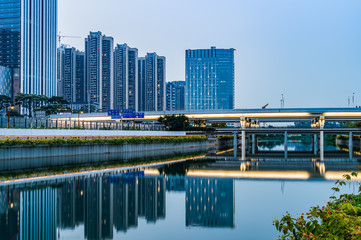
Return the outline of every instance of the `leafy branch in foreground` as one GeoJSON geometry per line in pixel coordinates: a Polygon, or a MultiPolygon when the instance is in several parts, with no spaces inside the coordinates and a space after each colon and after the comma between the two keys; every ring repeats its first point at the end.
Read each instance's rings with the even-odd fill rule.
{"type": "Polygon", "coordinates": [[[283,234],[277,239],[284,240],[295,240],[318,239],[334,239],[336,240],[361,239],[361,186],[360,186],[357,194],[343,194],[338,197],[334,195],[340,191],[340,187],[346,185],[346,181],[350,181],[352,177],[357,177],[358,173],[353,171],[352,173],[343,175],[344,180],[336,182],[336,186],[331,189],[335,191],[334,192],[326,206],[321,206],[311,207],[307,213],[295,218],[288,213],[283,216],[281,220],[275,219],[274,224],[277,230],[283,234]]]}

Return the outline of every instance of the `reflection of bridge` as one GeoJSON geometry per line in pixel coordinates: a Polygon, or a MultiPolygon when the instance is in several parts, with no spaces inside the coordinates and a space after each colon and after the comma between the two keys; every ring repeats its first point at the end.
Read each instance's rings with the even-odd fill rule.
{"type": "Polygon", "coordinates": [[[256,127],[250,128],[243,127],[242,129],[231,129],[229,128],[217,129],[217,135],[225,135],[234,134],[234,158],[237,158],[238,146],[238,135],[242,136],[241,137],[241,159],[246,161],[246,154],[248,145],[250,145],[246,143],[251,143],[250,150],[250,154],[254,156],[256,155],[257,145],[258,141],[257,139],[257,135],[284,135],[284,156],[287,160],[288,156],[288,135],[312,135],[312,149],[311,153],[313,157],[319,156],[320,160],[324,160],[325,153],[324,140],[324,134],[333,135],[349,135],[349,157],[351,161],[354,156],[353,145],[353,134],[361,135],[361,128],[325,128],[322,126],[318,128],[292,128],[288,127],[278,128],[260,128],[256,127]]]}
{"type": "MultiPolygon", "coordinates": [[[[355,170],[360,164],[356,161],[347,161],[347,159],[335,159],[322,162],[308,159],[286,160],[272,160],[268,159],[265,161],[260,161],[256,160],[250,161],[224,161],[220,160],[213,163],[210,163],[206,166],[189,168],[186,174],[190,177],[201,177],[224,178],[253,179],[282,179],[303,180],[312,179],[341,180],[344,174],[349,173],[349,171],[355,170]]],[[[361,176],[352,179],[355,181],[361,180],[361,176]]]]}

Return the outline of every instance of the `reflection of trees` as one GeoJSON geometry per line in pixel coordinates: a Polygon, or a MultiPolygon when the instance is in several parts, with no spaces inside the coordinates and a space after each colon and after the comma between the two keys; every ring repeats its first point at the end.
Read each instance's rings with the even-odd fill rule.
{"type": "Polygon", "coordinates": [[[281,141],[267,141],[265,142],[258,142],[258,146],[261,147],[266,148],[270,150],[278,146],[282,146],[283,144],[283,142],[281,141]]]}
{"type": "Polygon", "coordinates": [[[190,165],[191,166],[197,168],[203,167],[207,165],[208,163],[215,162],[215,160],[189,160],[191,161],[187,161],[178,163],[174,163],[166,165],[160,168],[159,171],[164,174],[168,175],[172,175],[185,176],[186,174],[186,172],[190,165]]]}

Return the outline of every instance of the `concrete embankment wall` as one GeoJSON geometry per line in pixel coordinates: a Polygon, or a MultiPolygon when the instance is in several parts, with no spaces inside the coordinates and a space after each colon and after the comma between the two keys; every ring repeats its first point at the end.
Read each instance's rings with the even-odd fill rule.
{"type": "Polygon", "coordinates": [[[151,143],[133,144],[127,143],[120,145],[103,144],[101,145],[88,144],[80,145],[66,145],[52,146],[47,144],[34,146],[22,145],[4,146],[0,147],[0,172],[7,172],[45,168],[51,168],[75,165],[81,165],[113,162],[115,161],[119,162],[140,159],[158,158],[184,154],[189,154],[199,152],[205,152],[214,147],[214,143],[206,141],[202,142],[164,143],[151,143]]]}
{"type": "Polygon", "coordinates": [[[15,137],[19,136],[34,137],[38,137],[38,136],[42,137],[49,136],[47,137],[60,136],[110,136],[114,136],[112,137],[119,136],[182,136],[186,135],[186,132],[176,131],[138,131],[116,130],[78,130],[56,129],[0,129],[0,137],[15,137]]]}

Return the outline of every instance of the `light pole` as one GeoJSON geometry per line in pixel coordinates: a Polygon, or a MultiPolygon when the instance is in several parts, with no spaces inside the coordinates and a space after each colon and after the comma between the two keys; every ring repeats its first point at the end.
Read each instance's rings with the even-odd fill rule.
{"type": "Polygon", "coordinates": [[[83,111],[78,111],[78,128],[80,128],[80,114],[83,114],[83,111]]]}
{"type": "Polygon", "coordinates": [[[10,128],[10,112],[9,107],[10,107],[11,110],[14,110],[14,106],[11,105],[11,106],[8,107],[8,112],[7,110],[8,116],[7,128],[10,128]]]}

